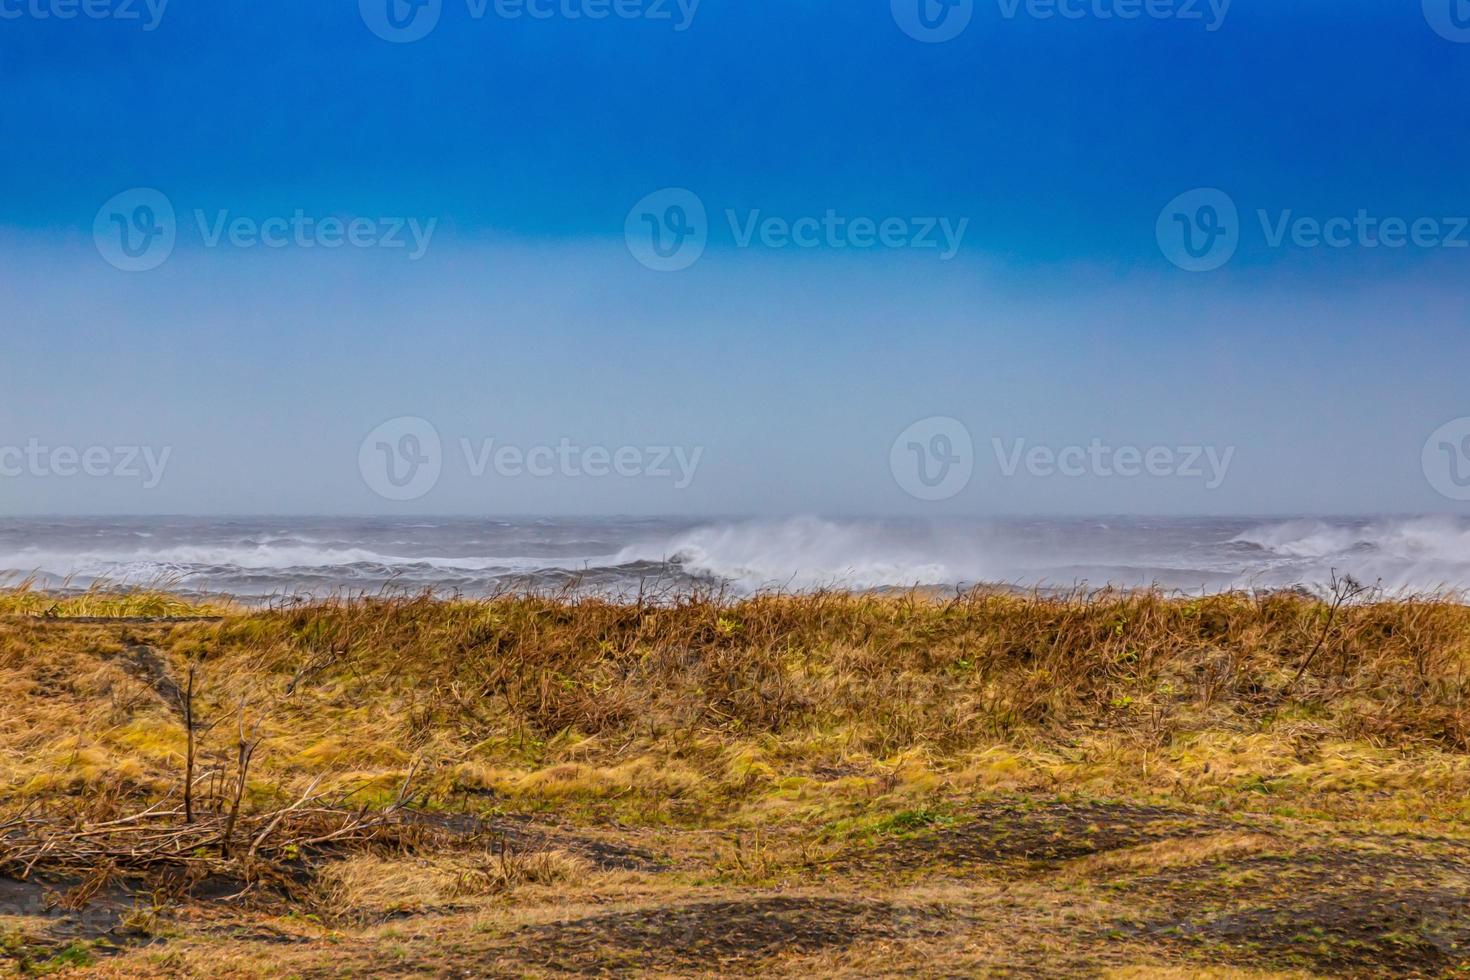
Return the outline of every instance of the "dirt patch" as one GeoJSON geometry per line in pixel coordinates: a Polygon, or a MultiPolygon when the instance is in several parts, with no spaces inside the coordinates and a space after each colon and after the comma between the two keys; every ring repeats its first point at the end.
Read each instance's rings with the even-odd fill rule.
{"type": "Polygon", "coordinates": [[[409,816],[415,822],[456,835],[466,840],[483,840],[487,847],[496,848],[502,843],[512,853],[527,853],[560,850],[584,859],[596,869],[606,871],[616,870],[654,872],[669,870],[671,863],[648,850],[607,837],[559,826],[535,823],[532,818],[518,815],[505,815],[484,819],[471,814],[455,814],[414,812],[409,816]]]}
{"type": "Polygon", "coordinates": [[[0,877],[0,916],[13,916],[27,918],[43,924],[46,938],[58,940],[97,939],[111,935],[120,925],[124,917],[134,906],[138,894],[124,881],[108,883],[81,903],[68,903],[67,896],[82,884],[81,879],[19,880],[0,877]]]}
{"type": "Polygon", "coordinates": [[[105,878],[86,878],[72,875],[38,874],[24,880],[0,875],[0,915],[17,921],[19,941],[0,945],[0,964],[8,957],[33,960],[74,942],[95,943],[98,950],[115,952],[125,947],[163,942],[152,933],[160,915],[170,918],[182,911],[212,915],[245,910],[281,915],[292,910],[291,897],[274,884],[250,884],[240,878],[221,875],[194,877],[178,869],[144,875],[119,873],[105,878]]]}
{"type": "Polygon", "coordinates": [[[168,665],[160,654],[153,648],[144,644],[135,644],[120,659],[121,668],[132,677],[151,688],[172,712],[182,716],[184,709],[185,694],[169,675],[168,665]]]}
{"type": "Polygon", "coordinates": [[[1167,911],[1148,916],[1141,926],[1141,932],[1208,950],[1211,955],[1256,963],[1266,962],[1338,973],[1437,975],[1470,964],[1470,862],[1448,852],[1412,852],[1338,847],[1309,849],[1296,854],[1270,854],[1137,876],[1121,886],[1145,904],[1167,911]]]}
{"type": "Polygon", "coordinates": [[[35,971],[47,972],[64,962],[79,964],[99,955],[117,955],[132,946],[147,945],[159,940],[130,924],[130,918],[140,906],[149,904],[149,896],[122,879],[94,888],[81,880],[57,878],[20,880],[0,877],[0,917],[5,917],[7,924],[0,932],[0,974],[12,969],[19,976],[35,971]]]}
{"type": "Polygon", "coordinates": [[[594,835],[501,818],[492,824],[493,832],[504,837],[508,847],[517,852],[529,852],[561,850],[584,859],[599,870],[619,870],[645,872],[669,871],[669,864],[645,849],[594,835]]]}
{"type": "Polygon", "coordinates": [[[822,782],[830,782],[842,779],[866,775],[871,771],[868,767],[849,764],[839,764],[835,765],[822,765],[814,767],[811,771],[812,778],[822,782]]]}
{"type": "Polygon", "coordinates": [[[373,974],[381,976],[666,976],[759,976],[770,970],[776,957],[838,952],[870,943],[922,941],[954,934],[958,913],[946,907],[908,906],[870,899],[768,894],[763,896],[666,904],[503,929],[473,929],[408,923],[393,932],[394,953],[386,959],[372,943],[334,948],[332,960],[292,963],[295,974],[304,977],[356,976],[362,971],[364,958],[371,958],[373,974]]]}
{"type": "Polygon", "coordinates": [[[1232,823],[1217,817],[1153,806],[1095,802],[1005,803],[986,804],[967,811],[955,824],[935,826],[916,835],[885,840],[835,863],[838,870],[898,871],[988,868],[1012,874],[1051,869],[1068,860],[1173,839],[1204,837],[1232,827],[1232,823]]]}
{"type": "Polygon", "coordinates": [[[916,936],[938,931],[929,913],[881,902],[788,896],[776,896],[733,901],[707,902],[609,914],[522,929],[513,935],[521,960],[542,969],[581,974],[636,972],[650,970],[721,970],[784,953],[802,954],[848,946],[858,941],[916,936]]]}

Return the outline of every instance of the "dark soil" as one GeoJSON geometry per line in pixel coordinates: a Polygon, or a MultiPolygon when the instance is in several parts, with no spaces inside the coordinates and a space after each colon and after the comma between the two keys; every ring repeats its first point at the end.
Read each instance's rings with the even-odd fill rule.
{"type": "Polygon", "coordinates": [[[134,906],[138,894],[124,881],[112,882],[102,887],[78,908],[67,908],[67,894],[82,883],[79,879],[26,880],[22,881],[0,877],[0,915],[28,917],[45,920],[48,937],[58,940],[95,939],[111,936],[119,926],[123,918],[134,906]]]}
{"type": "Polygon", "coordinates": [[[478,838],[491,848],[504,845],[508,851],[519,854],[561,849],[582,858],[596,869],[653,872],[668,870],[670,863],[646,849],[594,834],[554,825],[537,823],[532,818],[516,815],[503,815],[487,819],[464,813],[459,814],[416,812],[411,815],[416,822],[469,839],[478,838]]]}
{"type": "Polygon", "coordinates": [[[1141,927],[1147,933],[1206,948],[1239,961],[1302,965],[1325,972],[1379,975],[1438,975],[1470,961],[1470,861],[1445,851],[1424,852],[1403,841],[1402,850],[1333,848],[1308,850],[1292,854],[1267,854],[1139,876],[1127,882],[1125,888],[1164,912],[1151,914],[1141,927]]]}
{"type": "Polygon", "coordinates": [[[839,870],[900,871],[986,868],[1008,874],[1026,874],[1048,870],[1067,860],[1173,839],[1208,836],[1235,826],[1228,821],[1187,811],[1130,804],[1041,802],[1037,803],[994,803],[967,810],[958,824],[936,827],[912,837],[880,842],[863,852],[840,860],[833,866],[839,870]]]}
{"type": "Polygon", "coordinates": [[[775,896],[744,900],[697,903],[610,914],[523,929],[513,935],[520,958],[540,968],[587,974],[649,970],[713,970],[742,965],[783,952],[806,953],[847,946],[862,940],[911,938],[927,929],[925,913],[885,903],[855,900],[775,896]]]}

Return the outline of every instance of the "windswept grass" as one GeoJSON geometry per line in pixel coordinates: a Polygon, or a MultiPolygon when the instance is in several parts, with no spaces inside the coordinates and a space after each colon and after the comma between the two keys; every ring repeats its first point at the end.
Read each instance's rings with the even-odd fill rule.
{"type": "Polygon", "coordinates": [[[105,583],[94,584],[86,589],[53,591],[38,588],[32,580],[25,580],[12,587],[0,589],[0,616],[29,616],[51,618],[154,618],[202,616],[216,616],[235,608],[235,604],[227,600],[204,602],[185,599],[167,589],[167,583],[122,590],[111,588],[105,583]]]}
{"type": "MultiPolygon", "coordinates": [[[[390,794],[416,757],[439,795],[479,791],[544,804],[616,802],[631,815],[662,819],[736,817],[747,806],[799,811],[828,799],[872,797],[904,784],[918,790],[1050,784],[1094,792],[1181,787],[1211,803],[1298,800],[1314,807],[1413,784],[1432,814],[1455,816],[1470,743],[1470,608],[1449,601],[1381,602],[1346,606],[1330,624],[1320,601],[1291,594],[1174,599],[1148,593],[1053,599],[976,591],[956,598],[811,595],[728,601],[697,597],[651,606],[514,596],[481,602],[404,598],[330,602],[271,612],[210,607],[222,620],[118,629],[17,620],[0,623],[0,678],[10,704],[0,742],[16,794],[93,789],[146,795],[177,781],[183,735],[174,698],[189,669],[197,672],[196,717],[215,726],[201,741],[205,754],[230,752],[241,715],[264,741],[256,761],[261,794],[315,777],[357,784],[368,801],[390,794]]],[[[124,609],[193,616],[199,609],[164,597],[97,595],[77,600],[75,616],[124,609]]],[[[0,598],[0,608],[42,608],[36,592],[0,598]]],[[[1372,806],[1387,814],[1398,804],[1381,798],[1372,806]]]]}
{"type": "MultiPolygon", "coordinates": [[[[194,605],[162,593],[56,597],[24,588],[0,596],[0,794],[10,807],[67,821],[113,819],[177,795],[189,756],[186,711],[193,719],[195,773],[205,799],[235,785],[242,741],[253,751],[241,789],[244,813],[267,814],[303,796],[371,810],[398,804],[411,772],[411,807],[424,814],[547,815],[564,826],[611,834],[683,834],[671,860],[691,868],[681,887],[798,885],[837,854],[955,840],[964,854],[1094,853],[1053,846],[1055,833],[1095,833],[1090,822],[1052,800],[1130,800],[1217,815],[1183,823],[1215,836],[1177,847],[1168,831],[1097,832],[1126,850],[1085,857],[1058,879],[1072,884],[1111,875],[1184,874],[1199,862],[1255,861],[1269,870],[1275,830],[1210,823],[1244,814],[1314,823],[1329,832],[1470,834],[1470,606],[1446,600],[1326,602],[1296,593],[1178,598],[1143,592],[1055,598],[979,590],[958,596],[817,594],[732,600],[695,594],[652,604],[518,595],[463,602],[409,596],[330,601],[273,609],[194,605]],[[1027,829],[1023,810],[975,823],[976,800],[1035,800],[1053,832],[1027,829]],[[1021,842],[965,843],[989,825],[1021,842]]],[[[418,854],[391,886],[383,868],[399,859],[376,845],[322,870],[310,892],[320,914],[354,922],[480,902],[498,907],[557,888],[610,888],[577,857],[603,846],[590,838],[569,851],[553,840],[543,856],[418,854]]],[[[871,856],[853,867],[889,868],[871,856]]]]}

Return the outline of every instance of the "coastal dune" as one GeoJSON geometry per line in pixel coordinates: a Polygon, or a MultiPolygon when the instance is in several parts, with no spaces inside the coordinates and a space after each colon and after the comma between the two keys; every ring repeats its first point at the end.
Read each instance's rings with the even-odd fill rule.
{"type": "Polygon", "coordinates": [[[1468,962],[1470,867],[1470,608],[1451,601],[1384,601],[1345,582],[1326,600],[1288,593],[1177,598],[1139,592],[1056,598],[1001,593],[760,596],[735,601],[691,594],[657,604],[515,596],[475,602],[412,597],[326,602],[263,610],[152,593],[53,595],[28,589],[0,595],[0,799],[0,953],[20,970],[73,966],[108,975],[334,975],[342,972],[547,975],[612,971],[856,975],[905,970],[969,973],[1020,965],[1039,972],[1193,973],[1207,962],[1256,971],[1444,973],[1468,962]]]}

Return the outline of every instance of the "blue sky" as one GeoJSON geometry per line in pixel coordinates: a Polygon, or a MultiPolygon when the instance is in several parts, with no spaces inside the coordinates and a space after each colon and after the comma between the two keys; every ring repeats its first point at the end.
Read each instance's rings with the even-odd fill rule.
{"type": "Polygon", "coordinates": [[[1247,513],[1452,511],[1465,505],[1436,491],[1420,460],[1431,431],[1470,412],[1467,247],[1323,247],[1270,239],[1278,221],[1399,218],[1451,239],[1470,208],[1463,93],[1470,91],[1470,46],[1435,32],[1433,4],[1234,1],[1223,16],[1103,18],[1129,0],[1088,0],[1077,19],[1004,14],[1010,0],[976,0],[970,26],[945,43],[920,43],[901,30],[889,0],[771,4],[702,0],[688,17],[670,0],[670,18],[569,19],[588,0],[560,0],[549,18],[474,16],[467,0],[448,0],[429,35],[407,44],[376,37],[357,2],[217,4],[172,0],[157,18],[138,0],[139,20],[53,16],[67,0],[0,0],[1,131],[0,308],[8,355],[0,365],[0,444],[171,447],[168,475],[154,488],[123,478],[62,478],[30,472],[0,479],[0,506],[9,512],[1247,513]],[[655,479],[477,478],[464,470],[459,441],[703,447],[701,470],[687,489],[655,479]],[[1217,489],[1181,479],[1003,475],[992,441],[1062,448],[1100,438],[1114,445],[1236,447],[1229,477],[1217,489]],[[935,249],[739,246],[738,227],[752,219],[826,216],[965,226],[953,259],[935,249]],[[425,250],[209,244],[206,229],[222,219],[288,219],[298,211],[312,219],[434,222],[425,250]],[[429,419],[444,439],[444,475],[426,496],[400,503],[375,496],[358,469],[359,443],[377,424],[400,415],[429,419]],[[890,444],[907,425],[935,415],[961,420],[974,438],[974,480],[942,501],[916,500],[889,469],[890,444]],[[661,273],[638,264],[623,237],[634,203],[664,188],[688,188],[707,211],[708,247],[688,269],[661,273]],[[156,188],[176,211],[177,244],[158,268],[128,273],[107,263],[93,236],[100,207],[130,188],[156,188]],[[1169,261],[1157,235],[1161,208],[1193,188],[1219,188],[1238,210],[1238,245],[1219,269],[1189,273],[1169,261]]]}

